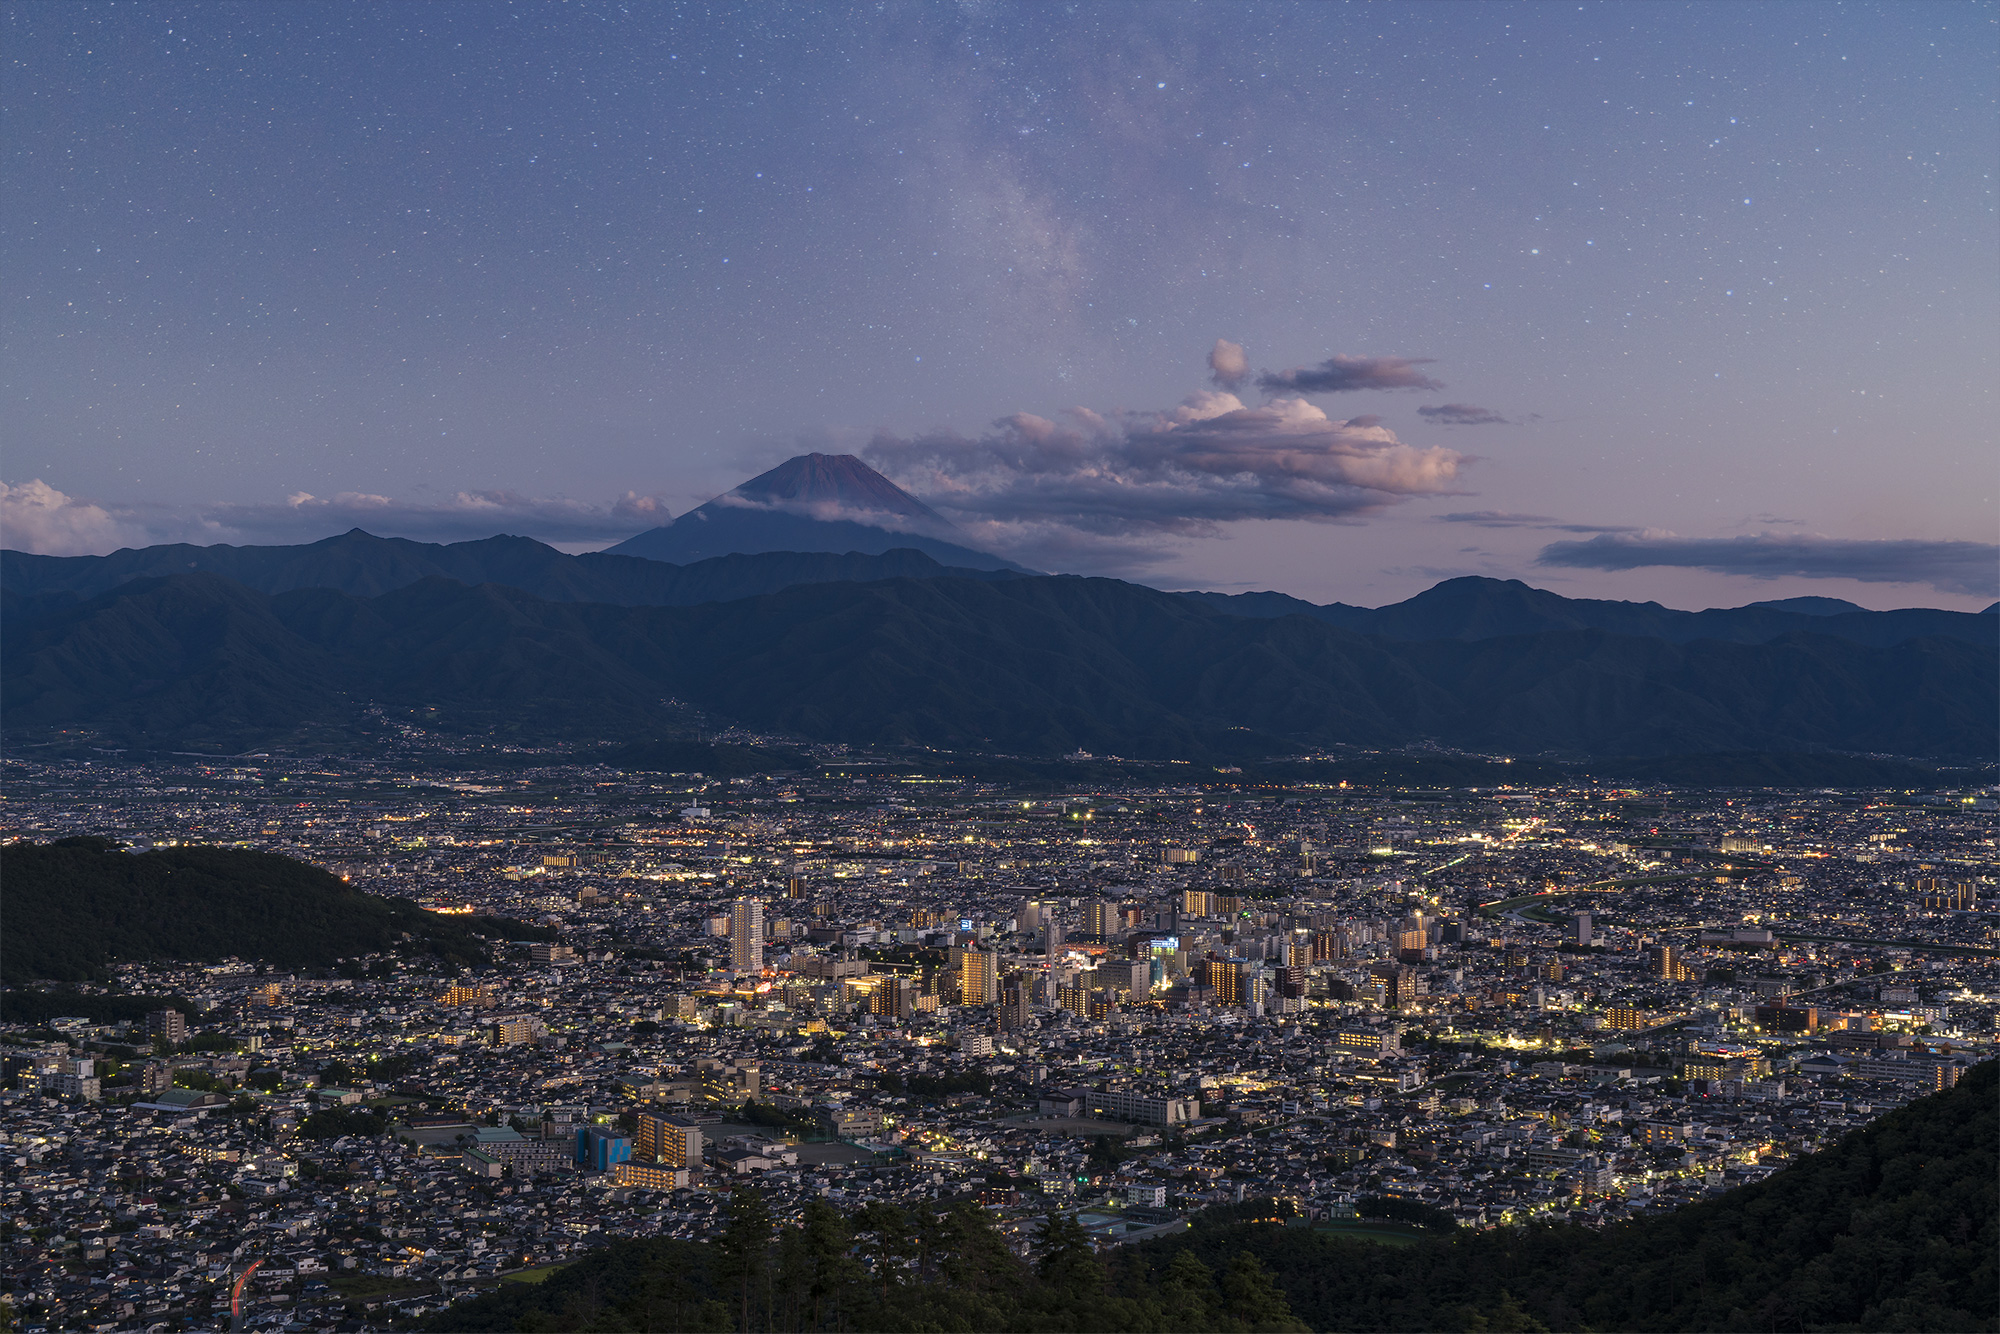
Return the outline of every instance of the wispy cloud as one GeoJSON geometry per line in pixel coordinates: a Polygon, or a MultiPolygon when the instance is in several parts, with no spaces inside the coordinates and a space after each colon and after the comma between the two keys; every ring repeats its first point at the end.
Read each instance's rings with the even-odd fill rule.
{"type": "MultiPolygon", "coordinates": [[[[1121,550],[1171,537],[1211,535],[1225,522],[1256,519],[1351,521],[1419,495],[1450,492],[1467,458],[1448,448],[1406,445],[1376,417],[1333,418],[1300,397],[1280,397],[1254,408],[1227,392],[1203,391],[1166,410],[1106,414],[1077,406],[1054,420],[1029,413],[1010,414],[977,438],[943,431],[909,438],[880,433],[863,455],[984,542],[1045,557],[1049,543],[1113,540],[1121,550]]],[[[1243,363],[1211,353],[1210,369],[1219,376],[1243,363]]]]}
{"type": "Polygon", "coordinates": [[[1257,378],[1258,387],[1272,394],[1317,394],[1375,390],[1440,390],[1446,386],[1416,369],[1433,361],[1429,358],[1375,357],[1337,355],[1316,366],[1261,373],[1257,378]]]}
{"type": "MultiPolygon", "coordinates": [[[[1498,424],[1521,424],[1493,410],[1475,405],[1448,403],[1449,404],[1419,406],[1416,411],[1419,416],[1437,424],[1464,426],[1498,424]]],[[[1535,416],[1531,414],[1520,421],[1535,421],[1535,416]]]]}
{"type": "Polygon", "coordinates": [[[619,539],[668,521],[672,514],[659,498],[631,493],[607,505],[561,498],[533,497],[510,491],[461,491],[441,500],[408,501],[377,494],[344,491],[325,498],[299,491],[282,502],[261,504],[219,503],[187,505],[117,503],[73,497],[39,480],[17,485],[0,484],[0,542],[14,549],[46,554],[99,554],[120,547],[172,542],[278,544],[312,541],[359,526],[378,535],[451,542],[513,532],[553,543],[584,543],[619,539]]]}
{"type": "Polygon", "coordinates": [[[1551,516],[1493,511],[1484,511],[1456,512],[1433,516],[1436,521],[1499,528],[1522,527],[1555,527],[1558,521],[1551,516]]]}
{"type": "Polygon", "coordinates": [[[1927,585],[1941,592],[1983,597],[2000,596],[2000,545],[1962,541],[1840,539],[1814,535],[1764,534],[1727,538],[1687,538],[1647,531],[1638,535],[1606,533],[1586,541],[1560,541],[1544,547],[1535,560],[1545,566],[1614,570],[1662,566],[1693,568],[1768,579],[1786,576],[1927,585]]]}
{"type": "Polygon", "coordinates": [[[1567,523],[1550,516],[1491,511],[1451,512],[1434,516],[1434,521],[1472,525],[1491,528],[1539,528],[1548,530],[1581,533],[1637,533],[1645,531],[1637,527],[1567,523]]]}

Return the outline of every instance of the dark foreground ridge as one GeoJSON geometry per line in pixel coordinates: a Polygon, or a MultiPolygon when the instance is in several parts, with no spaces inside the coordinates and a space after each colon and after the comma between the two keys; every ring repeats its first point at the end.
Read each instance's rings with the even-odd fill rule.
{"type": "Polygon", "coordinates": [[[546,931],[501,917],[444,918],[401,900],[362,893],[321,869],[276,854],[196,845],[131,854],[103,839],[77,837],[46,844],[19,842],[0,845],[0,916],[6,934],[0,950],[0,973],[10,985],[38,978],[70,983],[99,976],[114,962],[176,960],[211,962],[233,957],[287,967],[331,965],[340,959],[384,950],[434,954],[456,965],[487,960],[490,940],[544,936],[546,931]]]}
{"type": "Polygon", "coordinates": [[[755,1189],[736,1190],[726,1233],[710,1243],[636,1239],[600,1248],[537,1285],[511,1285],[435,1316],[425,1327],[437,1331],[733,1330],[1246,1331],[1618,1330],[1968,1331],[2000,1329],[2000,1195],[1996,1195],[2000,1062],[1972,1068],[1956,1088],[1912,1103],[1763,1181],[1671,1213],[1594,1231],[1562,1224],[1432,1236],[1405,1247],[1379,1246],[1304,1226],[1238,1222],[1242,1208],[1219,1210],[1183,1233],[1094,1256],[1076,1225],[1056,1215],[1022,1261],[970,1202],[933,1217],[875,1203],[847,1217],[815,1201],[798,1225],[774,1228],[755,1189]]]}
{"type": "Polygon", "coordinates": [[[1142,759],[1245,759],[1343,745],[1385,749],[1431,744],[1490,754],[1595,757],[1827,750],[1985,762],[2000,734],[2000,655],[1993,644],[1934,634],[1876,646],[1800,628],[1760,643],[1666,640],[1585,628],[1412,642],[1356,633],[1304,616],[1256,619],[1214,612],[1188,599],[1113,580],[1046,577],[992,581],[947,577],[796,585],[768,595],[678,608],[547,601],[494,583],[473,587],[436,576],[369,598],[316,587],[269,595],[211,573],[132,581],[83,602],[9,604],[1,662],[8,738],[232,752],[255,746],[350,748],[384,710],[417,711],[427,732],[512,743],[661,739],[687,732],[687,714],[812,741],[1053,757],[1078,750],[1142,759]]]}

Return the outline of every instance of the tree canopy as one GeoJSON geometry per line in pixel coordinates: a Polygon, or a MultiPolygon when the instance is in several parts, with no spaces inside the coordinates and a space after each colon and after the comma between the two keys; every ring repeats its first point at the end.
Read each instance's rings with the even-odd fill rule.
{"type": "Polygon", "coordinates": [[[1050,1214],[1020,1256],[986,1211],[966,1200],[909,1210],[879,1201],[846,1215],[815,1199],[798,1219],[779,1224],[762,1192],[746,1184],[733,1191],[725,1232],[712,1243],[632,1239],[596,1250],[537,1285],[511,1285],[433,1317],[435,1331],[733,1330],[1200,1331],[1872,1330],[2000,1330],[2000,1195],[1996,1194],[2000,1062],[1973,1068],[1956,1088],[1890,1114],[1763,1181],[1681,1209],[1596,1231],[1571,1225],[1439,1232],[1403,1247],[1377,1246],[1329,1231],[1262,1221],[1288,1212],[1270,1201],[1214,1210],[1177,1235],[1100,1252],[1073,1215],[1050,1214]]]}

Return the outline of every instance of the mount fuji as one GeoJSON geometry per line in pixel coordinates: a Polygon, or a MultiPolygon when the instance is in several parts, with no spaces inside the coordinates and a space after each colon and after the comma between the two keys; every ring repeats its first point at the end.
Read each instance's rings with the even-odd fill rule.
{"type": "Polygon", "coordinates": [[[915,549],[950,567],[1031,572],[1014,563],[966,545],[965,536],[949,521],[854,456],[811,453],[795,457],[663,525],[608,548],[607,554],[643,557],[682,565],[718,556],[782,551],[880,554],[897,549],[915,549]]]}

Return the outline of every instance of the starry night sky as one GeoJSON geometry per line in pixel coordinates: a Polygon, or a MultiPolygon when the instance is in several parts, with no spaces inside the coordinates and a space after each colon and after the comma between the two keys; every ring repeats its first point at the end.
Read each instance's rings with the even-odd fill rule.
{"type": "Polygon", "coordinates": [[[440,540],[516,531],[586,550],[651,526],[804,449],[861,454],[987,545],[1042,567],[1377,604],[1459,573],[1515,577],[1574,596],[1649,598],[1695,607],[1802,594],[1975,609],[1999,595],[1995,550],[1995,7],[1963,4],[881,5],[435,4],[61,4],[5,9],[0,364],[6,545],[71,553],[164,540],[302,542],[349,528],[440,540]]]}

